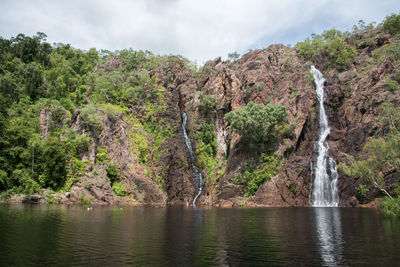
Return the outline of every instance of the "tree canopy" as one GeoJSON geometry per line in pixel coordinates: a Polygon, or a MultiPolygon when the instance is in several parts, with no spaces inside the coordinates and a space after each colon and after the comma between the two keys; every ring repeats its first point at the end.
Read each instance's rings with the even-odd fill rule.
{"type": "Polygon", "coordinates": [[[253,143],[263,143],[268,142],[271,138],[276,136],[278,126],[288,123],[287,113],[285,107],[278,104],[268,103],[267,105],[257,104],[251,101],[245,107],[239,108],[226,114],[224,118],[229,122],[229,128],[235,131],[242,136],[246,142],[253,143]]]}

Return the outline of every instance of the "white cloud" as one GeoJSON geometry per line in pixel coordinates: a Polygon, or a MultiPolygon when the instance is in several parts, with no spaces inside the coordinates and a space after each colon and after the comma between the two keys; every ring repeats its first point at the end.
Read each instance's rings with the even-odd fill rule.
{"type": "Polygon", "coordinates": [[[112,50],[128,48],[148,50],[161,54],[181,54],[200,63],[218,56],[224,56],[233,51],[245,52],[248,48],[260,48],[276,42],[291,43],[301,40],[312,33],[335,27],[343,30],[348,29],[361,18],[367,21],[381,21],[387,14],[400,12],[397,0],[357,0],[353,1],[341,0],[332,1],[324,0],[282,0],[278,1],[246,0],[119,0],[110,1],[104,0],[81,1],[77,0],[66,1],[56,0],[2,0],[2,15],[0,19],[0,35],[8,38],[21,32],[32,36],[39,30],[48,34],[48,41],[70,43],[75,47],[85,49],[93,47],[112,50]]]}

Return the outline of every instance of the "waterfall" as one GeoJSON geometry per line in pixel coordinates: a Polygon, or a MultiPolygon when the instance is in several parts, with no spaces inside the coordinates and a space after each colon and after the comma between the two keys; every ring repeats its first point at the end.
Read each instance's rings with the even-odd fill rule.
{"type": "Polygon", "coordinates": [[[312,199],[311,204],[315,207],[337,207],[339,202],[338,197],[337,181],[338,179],[337,167],[336,162],[329,155],[329,146],[325,142],[326,138],[330,132],[330,129],[324,106],[324,85],[326,81],[321,72],[311,65],[311,71],[313,74],[316,87],[317,96],[319,103],[319,123],[320,129],[318,143],[318,154],[314,172],[314,178],[312,188],[312,199]]]}
{"type": "Polygon", "coordinates": [[[202,192],[203,188],[203,176],[201,172],[196,168],[194,164],[195,160],[195,156],[192,147],[191,142],[187,134],[186,128],[187,122],[187,116],[185,112],[181,113],[182,119],[182,127],[183,137],[187,148],[189,152],[191,163],[192,170],[194,178],[194,182],[199,191],[198,192],[193,201],[193,206],[196,206],[196,203],[202,192]]]}

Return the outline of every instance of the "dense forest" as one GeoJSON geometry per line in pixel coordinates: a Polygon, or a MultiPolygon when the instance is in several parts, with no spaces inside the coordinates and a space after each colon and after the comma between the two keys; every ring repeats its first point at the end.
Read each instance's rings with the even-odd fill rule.
{"type": "Polygon", "coordinates": [[[339,116],[345,116],[350,106],[357,106],[359,120],[353,123],[363,129],[368,129],[368,133],[358,137],[360,149],[335,147],[342,179],[343,199],[356,198],[358,204],[369,203],[376,197],[385,197],[381,204],[387,214],[400,214],[400,186],[399,182],[400,144],[400,99],[399,95],[400,71],[400,15],[391,14],[380,25],[360,23],[349,32],[330,30],[312,36],[294,47],[274,46],[264,50],[250,51],[241,57],[236,53],[231,53],[228,61],[210,61],[200,68],[182,56],[159,56],[147,51],[122,50],[112,51],[92,49],[85,51],[61,43],[49,44],[43,32],[31,37],[21,34],[9,39],[0,38],[0,190],[5,201],[20,194],[46,199],[47,203],[60,202],[66,196],[87,204],[96,200],[113,203],[110,199],[139,203],[172,203],[187,202],[194,197],[196,189],[192,182],[189,160],[181,136],[180,112],[187,112],[189,116],[189,136],[195,142],[196,164],[205,175],[205,193],[202,200],[203,204],[226,203],[227,198],[234,206],[260,202],[268,189],[266,183],[274,177],[283,183],[276,182],[286,205],[307,205],[309,194],[311,170],[307,169],[310,161],[315,120],[315,96],[308,66],[313,63],[326,73],[330,87],[336,88],[327,100],[334,128],[351,129],[350,123],[341,122],[339,116]],[[360,91],[364,87],[382,89],[380,103],[364,104],[378,95],[369,95],[362,99],[360,91]],[[295,178],[290,172],[295,163],[294,171],[298,173],[295,178]],[[285,94],[287,101],[279,101],[285,94]]]}

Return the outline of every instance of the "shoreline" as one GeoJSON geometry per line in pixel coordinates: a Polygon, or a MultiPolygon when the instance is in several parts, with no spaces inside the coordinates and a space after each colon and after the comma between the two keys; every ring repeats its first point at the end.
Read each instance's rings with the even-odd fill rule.
{"type": "MultiPolygon", "coordinates": [[[[13,205],[20,204],[49,205],[76,206],[90,207],[113,206],[151,206],[155,207],[159,206],[163,207],[168,206],[181,206],[192,207],[192,205],[185,203],[172,203],[150,202],[143,202],[130,199],[126,197],[115,197],[114,201],[109,202],[96,199],[92,200],[88,203],[84,203],[81,199],[75,198],[69,198],[64,195],[66,197],[55,200],[42,195],[31,195],[15,194],[17,195],[12,195],[5,199],[0,195],[0,204],[9,204],[13,205]]],[[[200,204],[196,207],[206,208],[205,207],[209,208],[213,207],[218,208],[315,208],[311,206],[289,206],[285,205],[281,206],[261,204],[252,203],[252,202],[241,205],[227,205],[223,202],[211,204],[200,204]]],[[[348,206],[328,207],[331,208],[362,208],[379,209],[382,198],[377,198],[374,200],[365,204],[359,204],[355,206],[348,206]]]]}

